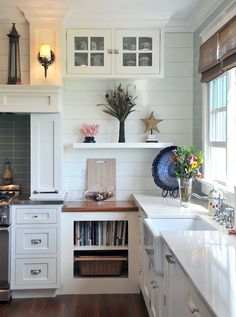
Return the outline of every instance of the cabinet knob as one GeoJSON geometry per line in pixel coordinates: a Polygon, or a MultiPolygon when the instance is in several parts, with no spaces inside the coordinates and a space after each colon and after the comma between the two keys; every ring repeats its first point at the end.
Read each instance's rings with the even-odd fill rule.
{"type": "Polygon", "coordinates": [[[177,261],[172,257],[174,256],[171,255],[166,255],[165,257],[168,263],[173,264],[177,261]]]}
{"type": "Polygon", "coordinates": [[[191,313],[194,314],[199,312],[199,309],[194,307],[192,308],[191,309],[191,313]]]}
{"type": "Polygon", "coordinates": [[[30,271],[32,275],[39,275],[41,272],[41,270],[39,269],[34,269],[30,271]]]}
{"type": "Polygon", "coordinates": [[[38,215],[33,215],[32,218],[38,218],[38,215]]]}
{"type": "Polygon", "coordinates": [[[31,239],[31,244],[36,245],[40,244],[42,242],[41,239],[31,239]]]}
{"type": "Polygon", "coordinates": [[[158,287],[158,286],[155,280],[152,280],[151,283],[153,289],[159,288],[158,287]]]}

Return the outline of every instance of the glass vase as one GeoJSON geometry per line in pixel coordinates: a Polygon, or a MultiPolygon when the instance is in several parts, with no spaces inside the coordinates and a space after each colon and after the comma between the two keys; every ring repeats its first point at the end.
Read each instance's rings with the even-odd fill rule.
{"type": "Polygon", "coordinates": [[[179,178],[178,180],[179,190],[180,200],[181,206],[186,207],[188,207],[191,201],[192,187],[192,178],[179,178]]]}

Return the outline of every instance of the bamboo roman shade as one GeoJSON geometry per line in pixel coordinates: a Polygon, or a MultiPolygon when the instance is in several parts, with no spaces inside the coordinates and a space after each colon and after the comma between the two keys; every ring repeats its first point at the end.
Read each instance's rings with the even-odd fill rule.
{"type": "Polygon", "coordinates": [[[225,71],[235,66],[236,66],[236,15],[228,22],[218,31],[205,42],[200,46],[199,72],[202,74],[201,81],[203,83],[207,82],[215,78],[220,75],[225,71]]]}

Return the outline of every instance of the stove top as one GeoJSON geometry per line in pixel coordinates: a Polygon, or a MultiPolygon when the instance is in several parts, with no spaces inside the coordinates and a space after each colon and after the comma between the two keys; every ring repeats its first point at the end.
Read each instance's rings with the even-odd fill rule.
{"type": "Polygon", "coordinates": [[[12,199],[20,194],[20,187],[19,185],[15,185],[11,184],[13,185],[0,185],[0,207],[3,206],[8,206],[12,199]]]}

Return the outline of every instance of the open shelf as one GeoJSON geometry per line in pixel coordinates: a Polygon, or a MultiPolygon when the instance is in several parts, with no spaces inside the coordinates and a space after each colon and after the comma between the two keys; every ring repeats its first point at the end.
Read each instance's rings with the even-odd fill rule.
{"type": "Polygon", "coordinates": [[[128,250],[115,250],[111,251],[105,250],[95,251],[74,251],[74,278],[79,277],[123,277],[128,277],[128,250]]]}
{"type": "Polygon", "coordinates": [[[123,247],[128,247],[128,221],[124,220],[119,221],[74,221],[74,247],[83,247],[83,249],[87,249],[93,247],[95,250],[100,248],[107,249],[107,247],[111,249],[118,248],[123,249],[123,247]]]}
{"type": "Polygon", "coordinates": [[[100,220],[93,221],[83,220],[81,221],[74,221],[74,277],[100,277],[102,276],[107,277],[111,276],[122,277],[128,277],[128,220],[112,220],[104,221],[106,220],[98,221],[100,220]]]}
{"type": "Polygon", "coordinates": [[[160,142],[154,143],[149,143],[141,142],[139,143],[73,143],[73,148],[76,149],[123,149],[149,149],[147,148],[154,149],[160,149],[174,145],[171,143],[158,143],[160,142]]]}

